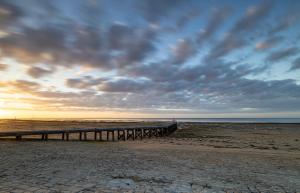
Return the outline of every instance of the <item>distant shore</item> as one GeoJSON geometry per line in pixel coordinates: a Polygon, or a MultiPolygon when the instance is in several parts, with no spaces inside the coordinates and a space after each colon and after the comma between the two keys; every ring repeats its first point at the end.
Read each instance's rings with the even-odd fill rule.
{"type": "Polygon", "coordinates": [[[228,123],[230,122],[235,123],[300,123],[300,118],[22,118],[12,118],[8,119],[0,119],[0,121],[3,120],[9,120],[7,121],[15,120],[19,120],[30,121],[28,120],[37,121],[84,121],[105,122],[156,122],[167,121],[186,122],[203,123],[207,122],[228,123]]]}

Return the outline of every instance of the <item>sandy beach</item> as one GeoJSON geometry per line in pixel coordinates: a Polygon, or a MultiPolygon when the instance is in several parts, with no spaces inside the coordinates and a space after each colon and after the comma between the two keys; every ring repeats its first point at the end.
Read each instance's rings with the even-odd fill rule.
{"type": "MultiPolygon", "coordinates": [[[[122,142],[66,141],[51,140],[47,141],[29,140],[18,141],[12,140],[0,140],[0,192],[138,192],[167,192],[178,193],[193,192],[197,193],[204,192],[300,192],[300,124],[257,124],[235,123],[180,123],[178,130],[169,137],[122,142]]],[[[41,122],[21,121],[15,124],[15,129],[23,129],[31,125],[31,129],[39,128],[43,125],[53,128],[68,126],[69,122],[41,122]]],[[[73,124],[89,127],[96,124],[104,126],[158,124],[156,123],[105,123],[77,122],[73,124]]],[[[9,122],[2,122],[1,127],[3,129],[9,122]]]]}

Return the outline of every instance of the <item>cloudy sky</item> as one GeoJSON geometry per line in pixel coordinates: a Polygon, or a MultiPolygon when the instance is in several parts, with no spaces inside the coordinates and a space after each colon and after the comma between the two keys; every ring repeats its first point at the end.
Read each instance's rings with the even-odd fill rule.
{"type": "Polygon", "coordinates": [[[55,0],[51,1],[41,0],[0,0],[0,117],[80,117],[84,118],[111,117],[117,118],[124,117],[300,117],[300,1],[251,1],[147,0],[55,0]]]}

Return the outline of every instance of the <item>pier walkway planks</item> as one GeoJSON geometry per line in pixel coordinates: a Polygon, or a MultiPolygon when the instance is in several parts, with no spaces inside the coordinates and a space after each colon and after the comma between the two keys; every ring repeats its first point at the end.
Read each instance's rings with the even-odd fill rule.
{"type": "Polygon", "coordinates": [[[110,141],[119,141],[132,140],[155,137],[161,137],[169,135],[177,129],[177,123],[174,123],[166,126],[158,126],[136,127],[112,128],[94,128],[90,129],[77,128],[58,130],[45,130],[27,131],[5,132],[0,132],[0,138],[9,138],[14,137],[18,140],[21,140],[23,136],[40,136],[40,140],[49,140],[51,135],[61,135],[61,140],[70,141],[70,135],[74,135],[78,136],[78,140],[83,141],[89,140],[110,141]],[[93,137],[88,137],[89,132],[93,134],[93,137]]]}

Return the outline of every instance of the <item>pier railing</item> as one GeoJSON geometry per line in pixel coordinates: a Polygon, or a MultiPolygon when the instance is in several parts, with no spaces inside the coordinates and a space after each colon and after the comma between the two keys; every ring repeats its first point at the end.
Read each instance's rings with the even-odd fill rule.
{"type": "Polygon", "coordinates": [[[165,126],[154,126],[134,127],[112,128],[90,128],[86,129],[82,128],[77,128],[57,130],[43,130],[27,131],[5,132],[0,132],[0,138],[9,138],[13,137],[17,140],[21,140],[25,136],[33,136],[37,137],[42,140],[46,140],[53,139],[49,137],[56,135],[56,139],[66,140],[67,141],[71,140],[71,134],[72,136],[72,141],[77,139],[81,141],[83,140],[116,141],[134,140],[138,139],[142,140],[143,138],[162,137],[167,136],[172,133],[177,129],[177,123],[175,123],[165,126]],[[93,137],[89,136],[93,133],[93,137]],[[57,136],[61,136],[59,139],[57,136]]]}

